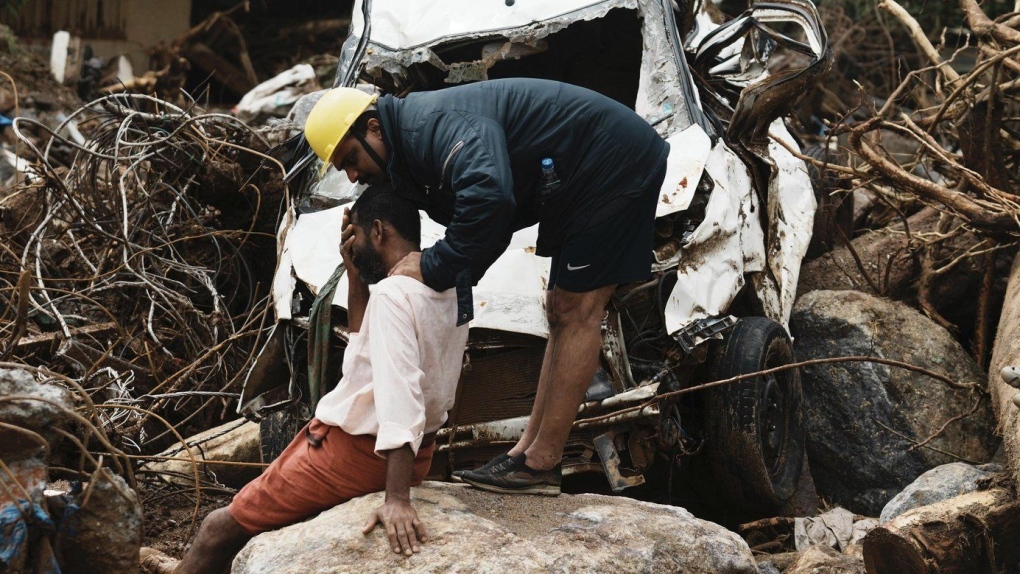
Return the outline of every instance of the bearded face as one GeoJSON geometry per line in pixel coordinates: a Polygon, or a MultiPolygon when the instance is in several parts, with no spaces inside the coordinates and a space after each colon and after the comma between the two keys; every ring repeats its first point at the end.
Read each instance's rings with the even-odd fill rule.
{"type": "Polygon", "coordinates": [[[380,254],[373,247],[370,242],[365,241],[363,245],[355,246],[353,253],[353,262],[359,273],[362,282],[367,285],[371,285],[377,283],[387,276],[387,272],[380,254]]]}

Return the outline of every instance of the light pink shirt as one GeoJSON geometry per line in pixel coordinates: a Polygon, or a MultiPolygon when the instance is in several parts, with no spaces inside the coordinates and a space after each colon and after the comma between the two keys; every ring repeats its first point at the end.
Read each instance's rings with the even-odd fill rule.
{"type": "Polygon", "coordinates": [[[457,309],[456,289],[437,292],[414,279],[402,276],[392,276],[384,279],[372,287],[360,332],[352,334],[343,359],[343,375],[337,387],[322,398],[316,408],[315,417],[328,424],[334,425],[353,435],[369,434],[377,437],[375,447],[376,454],[409,444],[416,455],[424,434],[438,430],[447,420],[447,413],[454,405],[468,331],[467,325],[456,327],[457,309]]]}

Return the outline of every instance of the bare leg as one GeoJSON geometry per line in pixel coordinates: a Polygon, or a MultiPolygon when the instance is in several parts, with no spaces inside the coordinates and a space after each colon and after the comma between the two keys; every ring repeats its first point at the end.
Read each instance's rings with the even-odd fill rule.
{"type": "Polygon", "coordinates": [[[173,574],[219,574],[226,571],[234,557],[252,536],[238,524],[225,508],[220,508],[209,514],[203,522],[196,537],[187,553],[173,574]]]}
{"type": "MultiPolygon", "coordinates": [[[[537,436],[544,410],[544,402],[543,398],[547,393],[550,378],[548,373],[552,363],[553,350],[558,342],[553,338],[558,334],[551,329],[545,350],[534,402],[525,430],[516,445],[507,453],[511,456],[515,456],[527,450],[537,436]]],[[[547,316],[553,308],[558,290],[547,290],[547,316]]]]}
{"type": "Polygon", "coordinates": [[[606,286],[589,292],[575,293],[554,288],[547,306],[550,328],[550,335],[539,383],[535,406],[524,434],[515,449],[521,447],[530,430],[535,434],[524,450],[528,466],[537,470],[550,469],[560,462],[565,444],[580,405],[597,369],[601,337],[600,327],[606,304],[616,287],[606,286]]]}

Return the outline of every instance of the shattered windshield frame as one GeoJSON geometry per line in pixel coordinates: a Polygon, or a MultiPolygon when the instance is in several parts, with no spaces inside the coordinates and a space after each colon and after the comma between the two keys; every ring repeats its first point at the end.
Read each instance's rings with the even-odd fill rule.
{"type": "MultiPolygon", "coordinates": [[[[697,124],[707,133],[714,136],[716,130],[700,107],[699,96],[686,60],[671,2],[667,0],[604,0],[554,17],[535,20],[526,25],[506,28],[480,29],[476,32],[445,35],[410,46],[394,49],[372,39],[373,7],[376,0],[365,0],[355,5],[350,32],[342,48],[333,87],[354,87],[365,68],[394,70],[423,62],[435,62],[445,65],[435,54],[434,49],[452,42],[471,40],[501,39],[511,46],[538,41],[551,36],[573,24],[602,18],[611,10],[619,8],[634,10],[641,20],[641,33],[644,43],[641,55],[642,71],[635,110],[664,136],[697,124]]],[[[451,81],[485,79],[483,69],[479,77],[458,77],[451,73],[451,81]]]]}

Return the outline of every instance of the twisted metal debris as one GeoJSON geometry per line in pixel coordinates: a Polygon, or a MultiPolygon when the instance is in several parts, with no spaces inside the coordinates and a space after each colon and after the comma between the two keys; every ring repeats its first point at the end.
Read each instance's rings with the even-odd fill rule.
{"type": "Polygon", "coordinates": [[[286,192],[281,165],[265,153],[271,144],[234,116],[184,109],[147,95],[119,94],[99,99],[76,111],[55,132],[32,120],[19,118],[13,127],[17,136],[36,157],[35,173],[0,200],[0,207],[20,208],[15,229],[0,226],[5,246],[0,255],[0,307],[6,307],[0,326],[0,358],[34,366],[42,365],[75,378],[98,402],[126,406],[103,411],[103,421],[126,446],[151,454],[174,438],[151,414],[160,414],[182,433],[210,426],[224,416],[251,362],[262,329],[271,321],[267,297],[275,260],[274,232],[286,192]],[[85,137],[81,144],[59,135],[75,125],[85,137]],[[33,201],[8,201],[13,196],[33,201]]]}

